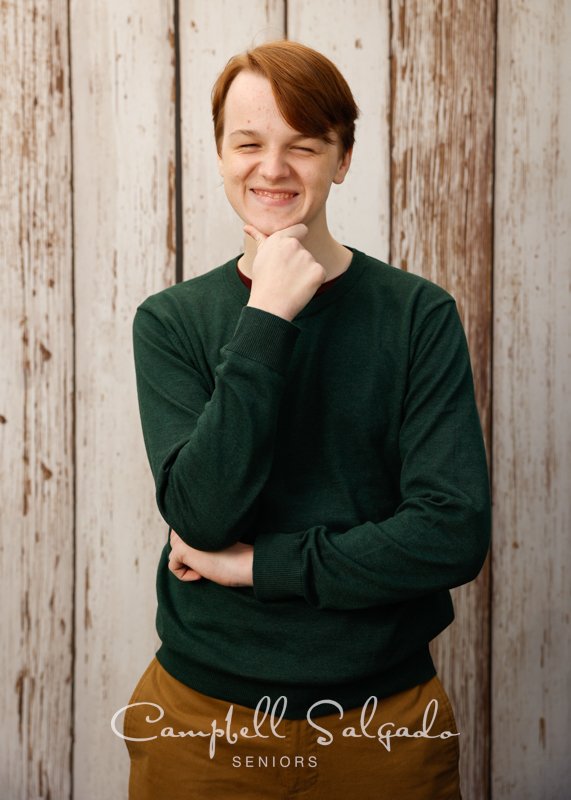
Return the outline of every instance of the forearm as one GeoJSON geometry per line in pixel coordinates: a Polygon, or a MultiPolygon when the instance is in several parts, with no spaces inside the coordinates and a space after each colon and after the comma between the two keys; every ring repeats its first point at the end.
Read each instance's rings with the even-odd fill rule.
{"type": "Polygon", "coordinates": [[[203,550],[220,550],[237,541],[253,527],[256,501],[266,482],[271,468],[280,404],[285,384],[285,376],[299,329],[289,322],[258,309],[246,308],[242,311],[234,336],[221,350],[222,360],[216,367],[214,390],[210,392],[201,383],[200,377],[162,337],[151,318],[139,311],[134,328],[139,403],[146,448],[155,480],[157,505],[164,519],[188,544],[203,550]]]}
{"type": "Polygon", "coordinates": [[[213,393],[190,436],[165,459],[157,475],[156,498],[160,513],[188,544],[206,550],[218,550],[230,545],[253,527],[256,501],[267,480],[271,465],[283,379],[278,373],[268,368],[261,387],[258,367],[249,359],[233,353],[216,369],[216,385],[213,393]]]}
{"type": "Polygon", "coordinates": [[[301,597],[314,607],[326,609],[357,609],[406,601],[423,595],[461,585],[474,579],[482,567],[489,546],[490,524],[488,503],[483,495],[479,504],[475,506],[459,498],[447,500],[451,514],[449,522],[442,515],[438,529],[422,522],[423,511],[420,505],[415,509],[403,509],[393,517],[380,523],[366,522],[346,531],[330,531],[324,526],[317,526],[298,533],[260,533],[254,544],[253,578],[255,595],[262,603],[301,597]]]}

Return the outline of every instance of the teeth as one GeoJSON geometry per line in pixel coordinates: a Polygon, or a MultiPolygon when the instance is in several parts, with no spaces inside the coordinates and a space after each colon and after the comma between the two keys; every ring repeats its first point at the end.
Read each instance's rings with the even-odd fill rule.
{"type": "Polygon", "coordinates": [[[256,194],[264,196],[275,199],[286,199],[295,196],[295,193],[284,193],[272,192],[260,190],[253,190],[256,194]]]}

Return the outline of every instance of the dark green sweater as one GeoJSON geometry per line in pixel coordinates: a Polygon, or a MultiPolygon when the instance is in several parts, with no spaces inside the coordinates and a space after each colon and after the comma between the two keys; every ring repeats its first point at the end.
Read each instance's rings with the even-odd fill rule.
{"type": "Polygon", "coordinates": [[[164,547],[157,573],[159,661],[176,679],[207,695],[254,708],[264,695],[287,697],[286,719],[303,718],[312,702],[331,697],[348,709],[361,705],[372,693],[380,698],[421,683],[436,674],[427,644],[455,618],[449,589],[473,580],[483,566],[490,540],[489,479],[467,343],[454,298],[435,283],[385,264],[354,248],[348,270],[324,292],[314,297],[292,322],[246,305],[250,292],[237,274],[237,257],[215,269],[151,295],[136,310],[133,329],[137,389],[145,445],[156,486],[156,500],[162,517],[189,545],[211,552],[241,541],[254,544],[254,587],[225,587],[206,579],[182,583],[168,569],[169,542],[164,547]]]}

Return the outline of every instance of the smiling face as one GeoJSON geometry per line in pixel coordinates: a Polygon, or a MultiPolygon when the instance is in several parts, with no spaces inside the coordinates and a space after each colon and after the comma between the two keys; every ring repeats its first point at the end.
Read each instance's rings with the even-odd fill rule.
{"type": "Polygon", "coordinates": [[[325,205],[332,183],[342,183],[351,162],[351,151],[343,156],[335,132],[327,132],[335,141],[330,145],[322,139],[304,136],[290,126],[280,114],[269,81],[259,74],[244,69],[234,79],[226,97],[224,109],[224,129],[218,162],[228,200],[241,219],[267,235],[303,221],[311,233],[325,235],[327,231],[325,205]]]}

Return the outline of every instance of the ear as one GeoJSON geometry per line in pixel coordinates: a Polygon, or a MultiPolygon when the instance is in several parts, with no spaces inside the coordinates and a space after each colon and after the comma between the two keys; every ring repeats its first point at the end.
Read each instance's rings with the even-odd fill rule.
{"type": "Polygon", "coordinates": [[[339,162],[338,168],[333,178],[333,182],[337,184],[341,184],[344,180],[349,169],[351,163],[353,148],[351,147],[342,157],[339,162]]]}
{"type": "Polygon", "coordinates": [[[218,153],[217,156],[218,171],[221,177],[223,177],[223,161],[220,155],[218,153]]]}

